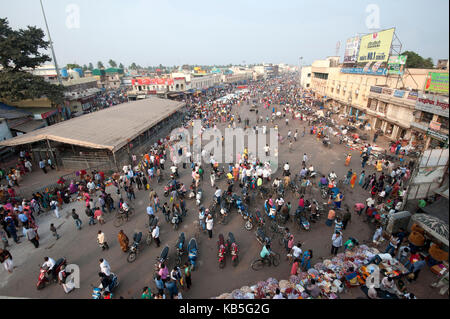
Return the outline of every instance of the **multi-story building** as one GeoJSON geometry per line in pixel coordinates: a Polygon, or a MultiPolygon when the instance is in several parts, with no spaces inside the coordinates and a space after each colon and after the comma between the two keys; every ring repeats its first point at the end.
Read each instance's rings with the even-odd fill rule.
{"type": "Polygon", "coordinates": [[[312,71],[312,67],[310,66],[305,66],[301,68],[300,81],[300,86],[305,89],[309,89],[311,85],[312,71]]]}
{"type": "Polygon", "coordinates": [[[414,117],[411,126],[413,131],[413,135],[419,142],[423,142],[425,150],[429,148],[443,147],[448,146],[449,142],[449,97],[432,94],[425,94],[421,92],[418,95],[415,105],[414,117]]]}
{"type": "Polygon", "coordinates": [[[92,70],[92,75],[97,81],[98,88],[107,90],[112,89],[118,89],[121,85],[122,80],[121,80],[124,74],[124,73],[123,69],[115,68],[110,68],[106,69],[96,69],[92,70]]]}
{"type": "Polygon", "coordinates": [[[386,69],[370,70],[363,71],[363,68],[344,68],[338,65],[338,57],[332,57],[325,60],[315,61],[312,65],[312,71],[311,87],[320,104],[324,103],[325,106],[370,125],[373,131],[379,129],[389,138],[394,140],[400,138],[411,139],[411,123],[414,117],[415,105],[418,91],[424,88],[428,72],[433,70],[421,69],[407,69],[403,76],[395,75],[386,76],[386,69]]]}

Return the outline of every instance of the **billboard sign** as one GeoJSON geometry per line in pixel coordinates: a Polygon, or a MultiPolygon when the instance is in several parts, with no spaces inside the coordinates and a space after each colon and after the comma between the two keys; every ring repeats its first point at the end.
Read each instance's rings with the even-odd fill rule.
{"type": "Polygon", "coordinates": [[[407,100],[408,99],[413,100],[417,100],[418,96],[418,92],[412,91],[411,90],[408,94],[407,100]]]}
{"type": "Polygon", "coordinates": [[[394,93],[394,97],[403,98],[405,94],[405,91],[399,90],[395,90],[394,93]]]}
{"type": "Polygon", "coordinates": [[[374,75],[381,76],[386,75],[387,69],[385,68],[380,68],[375,71],[374,71],[370,68],[368,68],[365,72],[364,68],[341,68],[341,73],[356,74],[374,75]]]}
{"type": "Polygon", "coordinates": [[[427,91],[435,93],[440,93],[447,94],[448,96],[449,90],[449,73],[447,72],[429,72],[427,78],[424,90],[427,91]]]}
{"type": "Polygon", "coordinates": [[[360,45],[357,62],[363,63],[364,62],[387,62],[389,55],[394,33],[395,27],[390,29],[373,33],[366,35],[361,38],[360,45]]]}
{"type": "Polygon", "coordinates": [[[401,56],[392,56],[389,58],[388,65],[388,74],[391,74],[402,75],[403,73],[404,66],[406,63],[407,56],[403,55],[399,55],[401,56]]]}
{"type": "Polygon", "coordinates": [[[359,46],[360,40],[359,36],[357,36],[347,39],[346,44],[344,59],[344,63],[356,63],[357,59],[359,46]]]}
{"type": "Polygon", "coordinates": [[[443,116],[447,118],[449,117],[449,99],[450,98],[432,94],[427,94],[419,93],[415,108],[419,110],[443,116]]]}

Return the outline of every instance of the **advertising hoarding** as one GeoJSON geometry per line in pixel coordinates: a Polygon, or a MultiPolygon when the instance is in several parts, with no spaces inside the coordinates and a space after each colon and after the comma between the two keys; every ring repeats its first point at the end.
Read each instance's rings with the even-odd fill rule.
{"type": "Polygon", "coordinates": [[[341,73],[355,74],[359,74],[374,75],[381,76],[386,75],[387,69],[385,68],[380,68],[375,71],[374,71],[370,68],[366,70],[368,71],[364,71],[364,68],[341,68],[341,73]]]}
{"type": "Polygon", "coordinates": [[[424,90],[427,91],[435,93],[439,93],[448,94],[449,92],[449,76],[448,72],[429,72],[427,76],[427,78],[424,90]]]}
{"type": "Polygon", "coordinates": [[[406,63],[407,56],[403,55],[398,55],[400,56],[392,56],[389,58],[388,65],[388,74],[391,74],[402,75],[403,73],[404,66],[406,63]]]}
{"type": "Polygon", "coordinates": [[[360,40],[359,36],[357,36],[347,39],[346,43],[344,59],[344,63],[355,63],[357,60],[359,46],[360,40]]]}
{"type": "Polygon", "coordinates": [[[384,62],[388,61],[391,46],[394,34],[395,28],[390,29],[386,30],[369,34],[362,37],[361,38],[358,56],[357,62],[363,63],[364,62],[384,62]]]}
{"type": "Polygon", "coordinates": [[[450,98],[432,94],[427,94],[419,93],[415,108],[419,110],[439,115],[443,116],[447,118],[449,117],[449,99],[450,98]]]}

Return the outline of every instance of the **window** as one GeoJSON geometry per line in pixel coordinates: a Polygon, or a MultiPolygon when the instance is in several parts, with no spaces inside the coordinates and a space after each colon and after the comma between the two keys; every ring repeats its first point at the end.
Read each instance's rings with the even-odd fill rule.
{"type": "Polygon", "coordinates": [[[378,101],[374,99],[370,99],[369,102],[369,109],[374,110],[378,109],[377,108],[378,101]]]}
{"type": "Polygon", "coordinates": [[[446,118],[442,116],[438,116],[437,122],[441,123],[441,129],[445,129],[448,130],[449,128],[448,118],[446,118]]]}
{"type": "Polygon", "coordinates": [[[431,113],[425,112],[421,112],[420,121],[420,122],[429,123],[433,118],[433,114],[431,113]]]}

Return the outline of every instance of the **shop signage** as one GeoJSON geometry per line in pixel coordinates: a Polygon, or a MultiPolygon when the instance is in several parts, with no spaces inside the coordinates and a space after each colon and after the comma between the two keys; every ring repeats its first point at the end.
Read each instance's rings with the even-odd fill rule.
{"type": "Polygon", "coordinates": [[[395,90],[394,93],[394,97],[403,98],[405,94],[405,91],[399,90],[395,90]]]}
{"type": "Polygon", "coordinates": [[[415,108],[419,110],[443,116],[447,118],[449,117],[449,99],[450,98],[432,94],[427,94],[419,93],[418,99],[417,99],[415,108]]]}
{"type": "Polygon", "coordinates": [[[426,134],[428,135],[436,138],[447,143],[448,143],[448,135],[443,134],[432,130],[430,129],[428,129],[426,134]]]}
{"type": "Polygon", "coordinates": [[[413,100],[417,100],[418,96],[418,92],[412,91],[411,90],[408,94],[407,100],[408,99],[413,100]]]}
{"type": "Polygon", "coordinates": [[[441,123],[440,123],[436,121],[431,121],[429,127],[429,128],[433,130],[438,131],[440,130],[441,123]]]}
{"type": "Polygon", "coordinates": [[[372,86],[371,85],[370,92],[381,94],[383,89],[382,87],[372,86]]]}
{"type": "Polygon", "coordinates": [[[374,71],[370,68],[367,69],[367,71],[364,71],[364,68],[341,68],[341,73],[354,74],[361,74],[370,75],[381,76],[386,75],[387,71],[387,69],[385,68],[379,68],[375,71],[374,71]]]}
{"type": "Polygon", "coordinates": [[[393,90],[388,88],[382,88],[382,94],[391,95],[392,95],[393,90]]]}
{"type": "Polygon", "coordinates": [[[403,70],[404,66],[406,63],[407,56],[403,55],[399,55],[397,56],[392,56],[389,58],[388,65],[388,74],[395,74],[399,75],[403,74],[403,70]]]}

